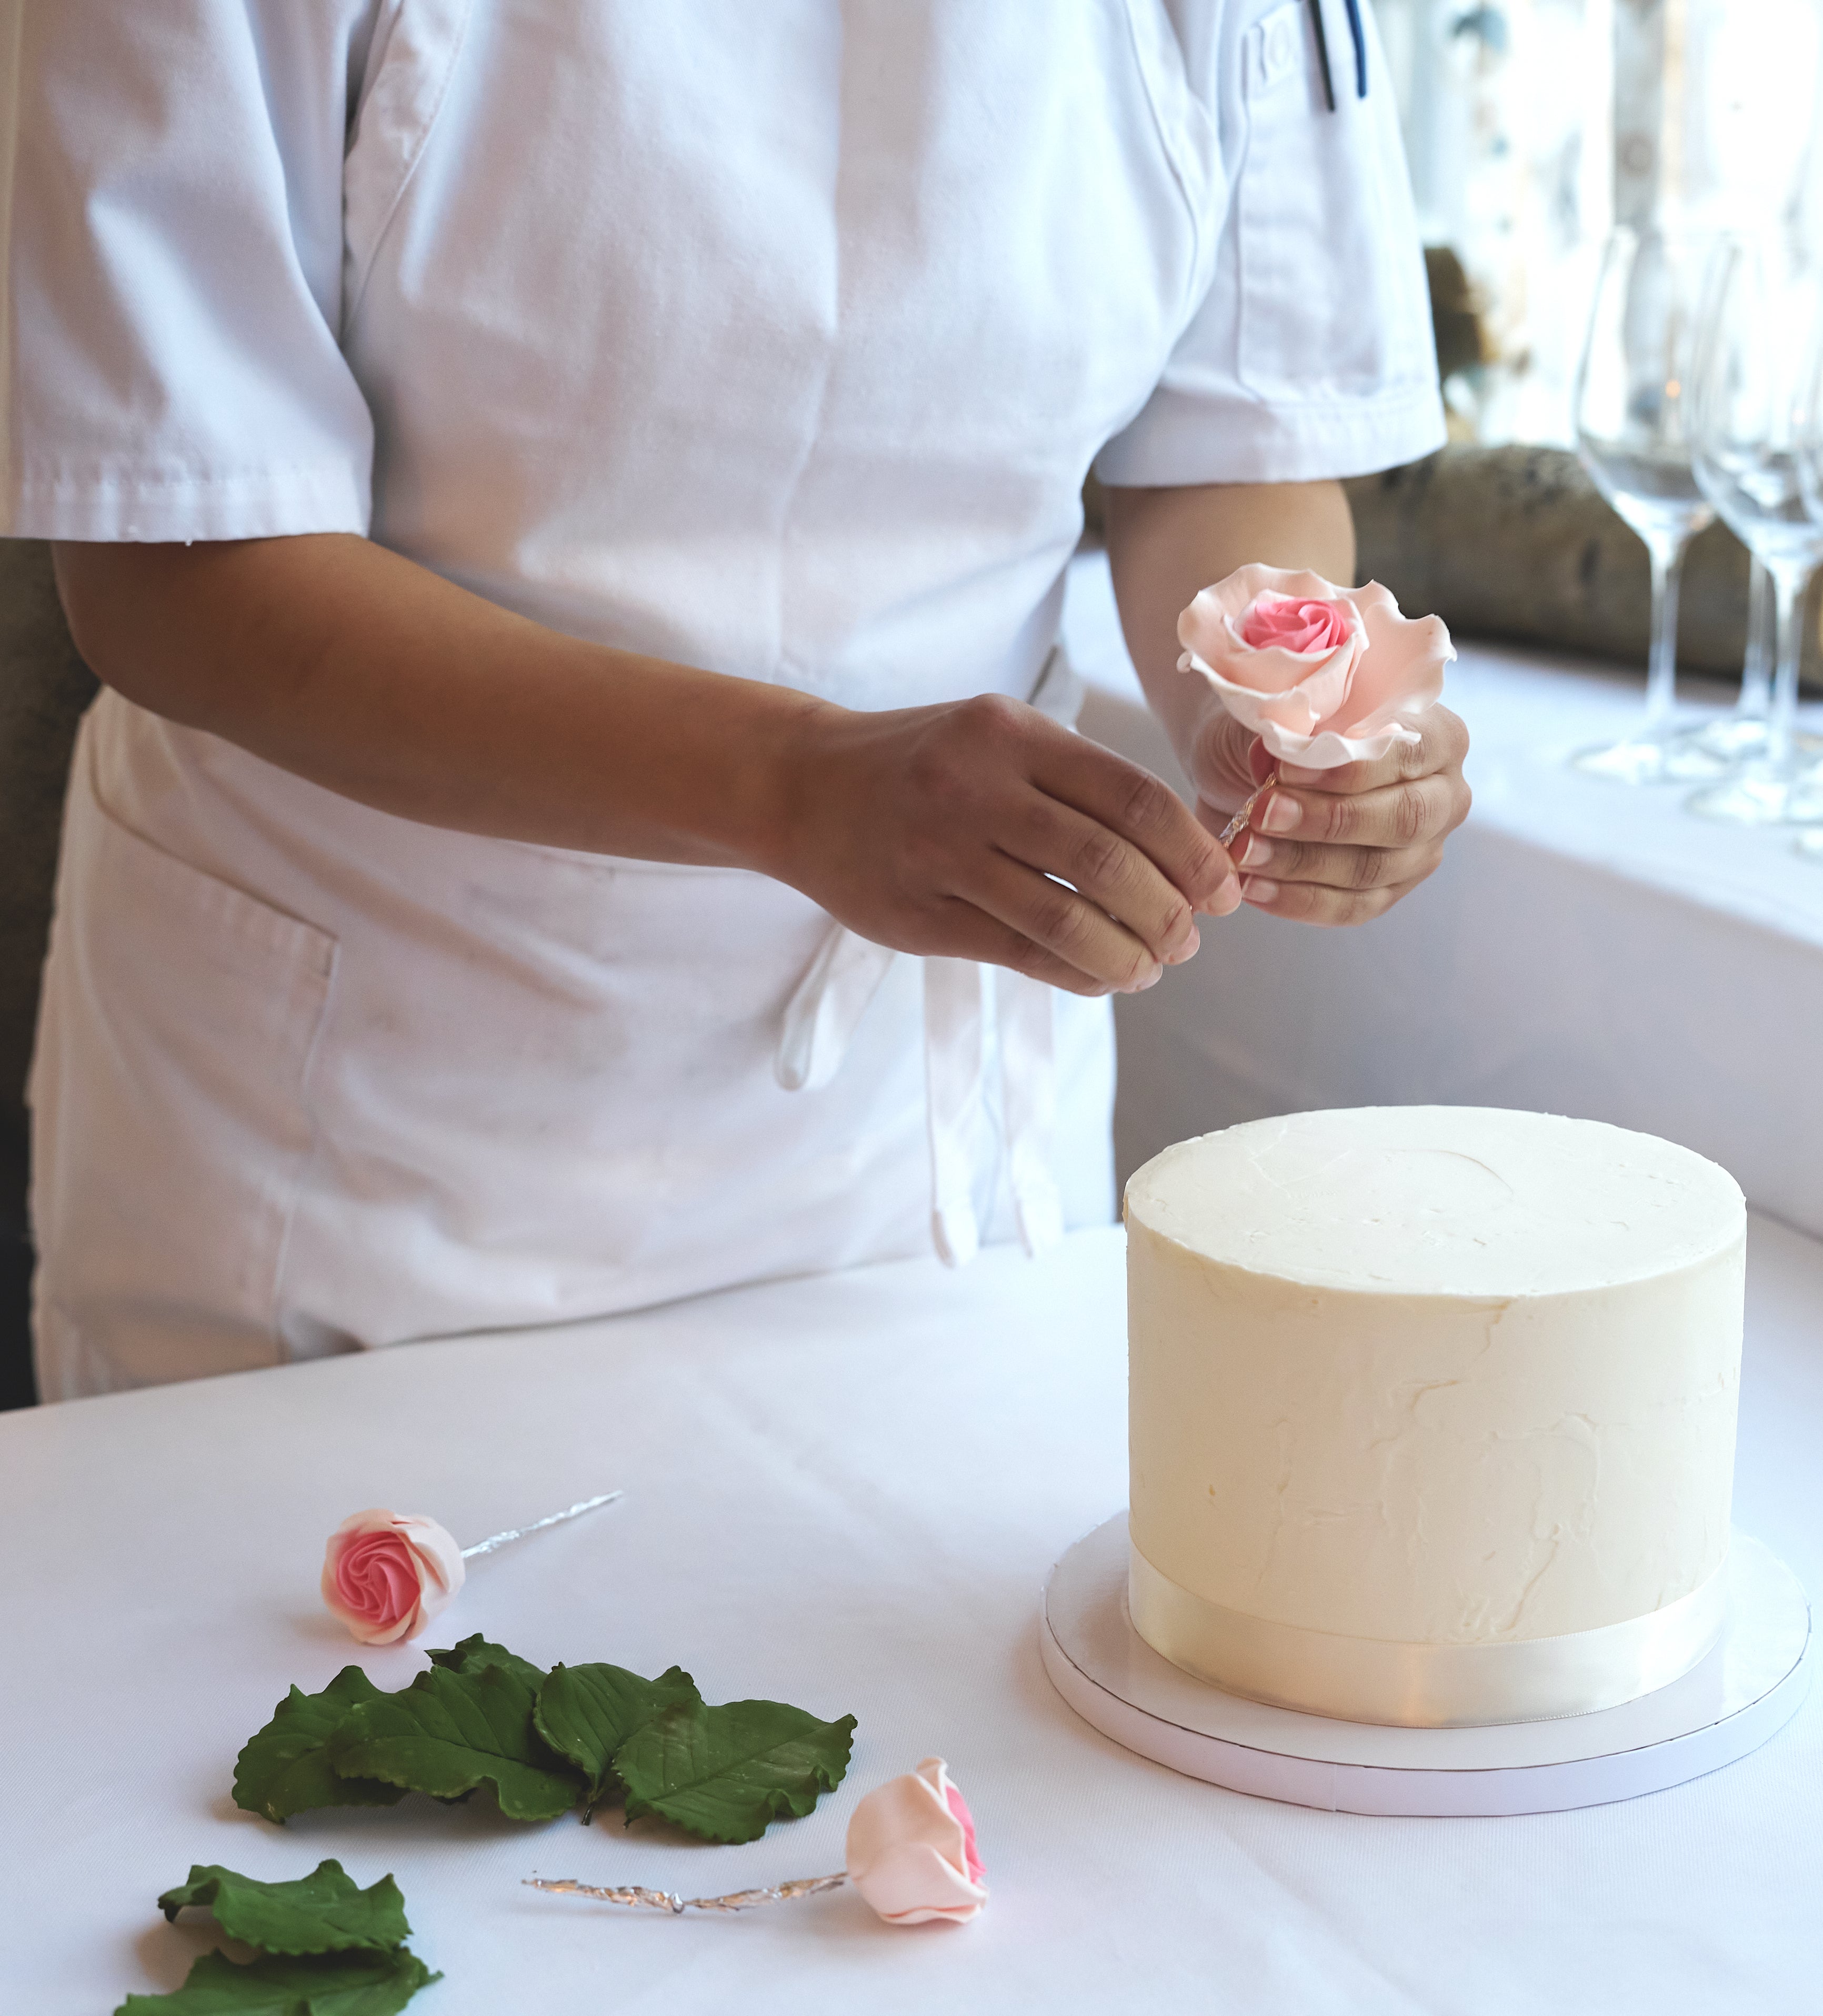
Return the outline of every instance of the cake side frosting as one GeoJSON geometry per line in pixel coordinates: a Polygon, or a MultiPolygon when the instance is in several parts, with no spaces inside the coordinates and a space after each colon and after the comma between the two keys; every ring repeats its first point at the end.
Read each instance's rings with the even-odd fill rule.
{"type": "Polygon", "coordinates": [[[1478,1109],[1436,1108],[1305,1115],[1182,1143],[1139,1172],[1128,1188],[1133,1543],[1156,1570],[1194,1595],[1247,1615],[1342,1636],[1455,1646],[1508,1643],[1589,1629],[1659,1610],[1705,1584],[1727,1553],[1741,1325],[1745,1208],[1733,1179],[1691,1152],[1605,1125],[1478,1109]]]}

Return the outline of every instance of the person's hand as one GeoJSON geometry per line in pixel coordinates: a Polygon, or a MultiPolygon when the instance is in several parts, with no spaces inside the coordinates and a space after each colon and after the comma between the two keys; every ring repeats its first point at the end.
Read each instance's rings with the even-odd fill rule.
{"type": "Polygon", "coordinates": [[[1469,740],[1465,723],[1447,708],[1434,705],[1416,720],[1421,739],[1415,744],[1396,742],[1384,758],[1322,771],[1277,764],[1258,738],[1216,706],[1196,730],[1188,767],[1199,795],[1199,815],[1217,831],[1277,766],[1280,783],[1258,801],[1234,848],[1245,902],[1274,916],[1323,925],[1356,924],[1380,915],[1436,870],[1446,837],[1466,818],[1472,797],[1461,771],[1469,740]]]}
{"type": "Polygon", "coordinates": [[[765,866],[863,936],[899,950],[999,963],[1082,996],[1140,990],[1198,949],[1195,915],[1228,915],[1241,898],[1229,856],[1167,785],[1141,769],[1015,701],[990,696],[920,709],[864,714],[819,704],[805,710],[780,761],[782,790],[777,841],[765,866]]]}

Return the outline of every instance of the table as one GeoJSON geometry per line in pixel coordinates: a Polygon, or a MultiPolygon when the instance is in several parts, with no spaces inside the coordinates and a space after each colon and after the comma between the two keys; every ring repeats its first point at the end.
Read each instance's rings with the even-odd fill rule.
{"type": "MultiPolygon", "coordinates": [[[[596,2007],[642,2011],[1231,2011],[1255,2016],[1800,2014],[1823,2000],[1821,1704],[1814,1699],[1772,1745],[1728,1771],[1648,1800],[1576,1814],[1495,1821],[1385,1821],[1274,1805],[1173,1776],[1096,1736],[1055,1697],[1040,1671],[1035,1615],[1041,1581],[1064,1547],[1125,1501],[1122,1235],[1079,1233],[1040,1263],[1000,1247],[957,1275],[925,1260],[753,1288],[567,1330],[418,1346],[70,1404],[0,1418],[0,1697],[9,1840],[0,2007],[31,2016],[95,2016],[130,1989],[176,1985],[204,1934],[163,1925],[153,1900],[196,1860],[276,1878],[335,1855],[364,1883],[391,1870],[407,1895],[417,1950],[448,1977],[413,2006],[427,2016],[502,2016],[596,2007]],[[465,1541],[614,1485],[624,1503],[481,1562],[433,1643],[480,1630],[542,1661],[607,1658],[648,1672],[681,1661],[713,1699],[765,1694],[860,1720],[849,1779],[811,1816],[741,1849],[681,1845],[648,1825],[517,1828],[473,1803],[304,1816],[276,1830],[229,1802],[234,1754],[292,1680],[316,1689],[356,1652],[315,1597],[322,1539],[347,1511],[375,1502],[437,1514],[465,1541]],[[973,1928],[891,1930],[846,1892],[737,1920],[636,1918],[518,1887],[530,1872],[712,1892],[840,1867],[846,1818],[859,1793],[933,1751],[946,1754],[977,1814],[994,1899],[973,1928]]],[[[1774,1223],[1754,1222],[1737,1517],[1823,1592],[1823,1249],[1774,1223]]],[[[381,1686],[403,1685],[420,1655],[393,1648],[358,1655],[381,1686]]]]}
{"type": "MultiPolygon", "coordinates": [[[[1288,1111],[1373,1103],[1480,1103],[1554,1111],[1641,1129],[1684,1143],[1731,1169],[1756,1207],[1823,1237],[1823,1072],[1815,1068],[1817,1003],[1823,999],[1823,865],[1796,855],[1789,833],[1716,826],[1686,815],[1680,790],[1626,790],[1569,772],[1569,753],[1626,733],[1642,706],[1639,679],[1540,653],[1465,643],[1447,678],[1446,699],[1469,723],[1475,808],[1429,882],[1367,931],[1317,931],[1245,912],[1205,931],[1204,952],[1145,994],[1118,1001],[1122,1084],[1115,1141],[1121,1174],[1183,1135],[1288,1111]]],[[[1146,709],[1119,633],[1104,555],[1086,553],[1071,567],[1064,625],[1071,655],[1092,683],[1084,730],[1181,785],[1161,729],[1146,709]]]]}

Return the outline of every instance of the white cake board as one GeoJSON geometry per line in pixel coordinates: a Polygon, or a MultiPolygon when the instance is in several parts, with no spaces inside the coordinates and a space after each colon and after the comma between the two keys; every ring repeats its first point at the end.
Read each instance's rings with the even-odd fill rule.
{"type": "Polygon", "coordinates": [[[1695,1669],[1673,1684],[1619,1707],[1583,1715],[1482,1728],[1410,1730],[1346,1722],[1291,1712],[1229,1695],[1173,1666],[1137,1636],[1126,1612],[1127,1521],[1124,1511],[1083,1537],[1055,1565],[1043,1594],[1040,1636],[1046,1671],[1065,1701],[1096,1729],[1129,1749],[1185,1774],[1248,1794],[1327,1810],[1388,1816],[1483,1816],[1559,1811],[1623,1800],[1682,1784],[1746,1755],[1773,1736],[1803,1703],[1813,1662],[1808,1601],[1796,1576],[1762,1544],[1736,1532],[1730,1554],[1729,1617],[1719,1644],[1695,1669]]]}

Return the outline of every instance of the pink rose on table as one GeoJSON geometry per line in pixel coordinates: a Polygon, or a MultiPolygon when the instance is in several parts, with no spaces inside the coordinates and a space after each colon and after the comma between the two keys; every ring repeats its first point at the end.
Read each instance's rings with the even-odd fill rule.
{"type": "Polygon", "coordinates": [[[382,1645],[418,1636],[461,1589],[466,1572],[460,1547],[445,1528],[432,1519],[373,1508],[351,1515],[332,1535],[327,1545],[321,1586],[324,1601],[361,1642],[382,1645]]]}
{"type": "Polygon", "coordinates": [[[847,1833],[846,1856],[848,1879],[868,1904],[888,1924],[910,1924],[939,1919],[960,1924],[977,1917],[988,1898],[972,1819],[960,1791],[949,1780],[943,1759],[923,1759],[916,1772],[896,1777],[866,1795],[856,1806],[847,1833]]]}
{"type": "Polygon", "coordinates": [[[1419,739],[1409,719],[1434,704],[1442,693],[1444,667],[1456,654],[1441,618],[1406,619],[1390,592],[1376,582],[1356,590],[1339,588],[1315,574],[1249,564],[1198,594],[1179,617],[1180,668],[1207,678],[1229,713],[1259,735],[1270,754],[1281,761],[1317,769],[1383,757],[1396,741],[1419,739]]]}

